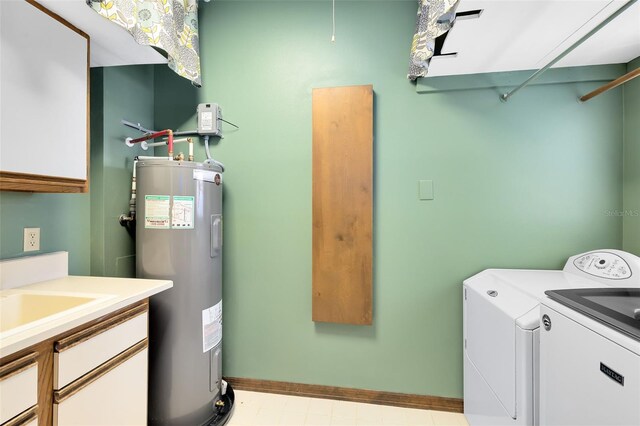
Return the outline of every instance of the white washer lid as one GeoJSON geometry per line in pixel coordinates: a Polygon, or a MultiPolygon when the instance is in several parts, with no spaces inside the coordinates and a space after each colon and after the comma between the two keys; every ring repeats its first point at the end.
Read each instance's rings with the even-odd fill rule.
{"type": "MultiPolygon", "coordinates": [[[[464,281],[465,286],[469,292],[474,292],[479,295],[481,303],[487,303],[494,306],[492,308],[501,311],[505,317],[510,319],[515,324],[516,319],[526,314],[539,304],[539,299],[534,295],[537,291],[531,292],[523,291],[521,288],[506,280],[503,272],[511,272],[513,271],[490,270],[486,270],[464,281]]],[[[544,290],[541,289],[541,293],[544,298],[544,290]]],[[[537,328],[537,326],[533,326],[531,329],[537,328]]],[[[535,271],[538,273],[544,271],[535,271]]]]}
{"type": "Polygon", "coordinates": [[[493,285],[493,283],[499,282],[512,287],[538,300],[545,300],[546,296],[544,292],[548,290],[575,288],[585,288],[602,287],[602,284],[594,280],[583,274],[579,275],[562,271],[554,270],[525,270],[503,269],[487,269],[465,280],[464,283],[472,286],[479,285],[493,285]]]}

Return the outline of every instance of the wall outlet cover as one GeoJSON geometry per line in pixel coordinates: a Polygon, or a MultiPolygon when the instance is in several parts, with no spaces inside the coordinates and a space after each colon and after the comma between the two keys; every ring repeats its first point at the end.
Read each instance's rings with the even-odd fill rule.
{"type": "Polygon", "coordinates": [[[40,250],[40,228],[24,228],[24,240],[23,238],[24,244],[23,251],[25,252],[36,251],[40,250]]]}
{"type": "Polygon", "coordinates": [[[433,200],[434,198],[433,181],[431,180],[419,180],[419,199],[422,200],[433,200]]]}

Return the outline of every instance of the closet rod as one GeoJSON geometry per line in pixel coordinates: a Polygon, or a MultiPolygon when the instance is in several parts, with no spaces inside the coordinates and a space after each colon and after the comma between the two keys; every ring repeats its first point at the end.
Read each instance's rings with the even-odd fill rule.
{"type": "Polygon", "coordinates": [[[639,76],[640,76],[640,67],[636,69],[594,90],[586,94],[579,98],[580,102],[585,102],[596,96],[625,83],[639,76]]]}
{"type": "Polygon", "coordinates": [[[508,93],[500,94],[500,100],[505,102],[518,91],[526,86],[571,52],[590,37],[601,29],[614,19],[633,5],[638,0],[630,0],[586,34],[564,51],[557,56],[542,68],[537,71],[521,84],[508,93]]]}

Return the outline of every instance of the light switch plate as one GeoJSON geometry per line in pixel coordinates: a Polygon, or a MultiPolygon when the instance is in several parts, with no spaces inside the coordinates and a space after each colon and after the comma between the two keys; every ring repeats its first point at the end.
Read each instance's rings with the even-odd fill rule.
{"type": "Polygon", "coordinates": [[[40,250],[40,228],[24,228],[24,238],[23,251],[25,252],[36,251],[40,250]]]}
{"type": "Polygon", "coordinates": [[[419,180],[419,199],[422,200],[433,200],[434,198],[433,181],[431,180],[419,180]]]}

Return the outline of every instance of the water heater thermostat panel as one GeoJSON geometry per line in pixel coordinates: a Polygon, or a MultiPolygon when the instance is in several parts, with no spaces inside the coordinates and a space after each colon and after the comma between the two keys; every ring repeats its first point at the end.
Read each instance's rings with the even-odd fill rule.
{"type": "Polygon", "coordinates": [[[630,278],[632,274],[631,268],[627,262],[621,257],[616,254],[608,252],[590,252],[576,258],[573,262],[576,268],[586,273],[597,277],[615,280],[620,280],[630,278]]]}
{"type": "Polygon", "coordinates": [[[197,111],[198,132],[200,135],[221,136],[222,132],[221,127],[221,122],[222,114],[221,109],[218,104],[213,103],[203,104],[198,104],[197,111]]]}

